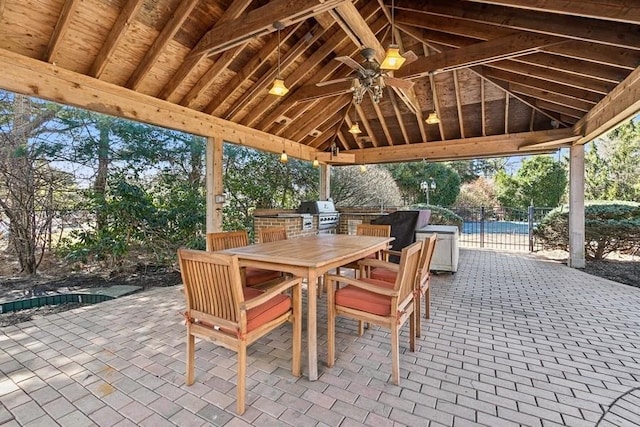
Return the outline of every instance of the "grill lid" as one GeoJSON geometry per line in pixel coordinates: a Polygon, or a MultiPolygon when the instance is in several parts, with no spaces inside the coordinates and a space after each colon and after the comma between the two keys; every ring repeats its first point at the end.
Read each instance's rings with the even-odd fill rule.
{"type": "Polygon", "coordinates": [[[328,200],[326,201],[306,201],[302,202],[299,209],[299,213],[317,214],[328,213],[335,213],[336,209],[333,201],[328,200]]]}

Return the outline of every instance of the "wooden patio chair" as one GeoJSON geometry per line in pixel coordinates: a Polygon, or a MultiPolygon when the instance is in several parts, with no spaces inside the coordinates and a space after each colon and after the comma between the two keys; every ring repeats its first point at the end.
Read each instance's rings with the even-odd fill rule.
{"type": "MultiPolygon", "coordinates": [[[[356,230],[356,235],[361,236],[387,237],[391,237],[391,225],[362,224],[358,224],[356,230]]],[[[359,266],[358,261],[356,261],[337,268],[336,274],[340,274],[342,268],[348,268],[354,270],[354,276],[359,270],[359,266]]],[[[382,253],[377,253],[369,256],[366,258],[382,259],[382,253]]]]}
{"type": "MultiPolygon", "coordinates": [[[[246,246],[249,246],[249,240],[247,230],[207,233],[207,249],[212,252],[246,246]]],[[[242,275],[245,286],[254,287],[268,284],[277,279],[282,278],[282,273],[277,271],[249,267],[243,269],[242,275]]]]}
{"type": "Polygon", "coordinates": [[[258,231],[259,239],[260,243],[266,243],[276,241],[286,240],[287,238],[286,227],[272,227],[270,228],[263,228],[258,231]]]}
{"type": "MultiPolygon", "coordinates": [[[[434,252],[437,239],[437,235],[435,233],[423,241],[418,271],[416,276],[415,287],[416,338],[421,336],[421,299],[424,299],[425,311],[425,318],[430,319],[430,277],[431,279],[430,267],[434,252]]],[[[369,275],[372,279],[383,280],[392,283],[396,280],[397,270],[390,269],[385,267],[371,268],[369,275]]],[[[400,252],[392,251],[387,251],[391,255],[398,255],[400,252]]],[[[366,263],[362,262],[361,268],[366,268],[366,263]]]]}
{"type": "Polygon", "coordinates": [[[187,330],[186,365],[186,385],[194,384],[195,374],[195,337],[212,341],[218,345],[237,352],[237,413],[242,414],[245,410],[246,368],[247,362],[247,346],[279,326],[289,321],[293,322],[292,359],[292,375],[301,376],[301,278],[288,279],[265,291],[242,286],[237,256],[195,250],[179,249],[178,256],[185,293],[186,305],[185,315],[187,330]],[[283,295],[283,291],[291,289],[292,296],[283,295]]]}
{"type": "Polygon", "coordinates": [[[363,277],[357,279],[336,275],[327,275],[328,293],[328,343],[327,362],[329,367],[333,366],[335,359],[335,324],[337,316],[346,316],[359,321],[372,323],[389,329],[391,333],[392,375],[393,384],[399,385],[399,341],[400,329],[409,318],[410,332],[410,350],[415,351],[414,284],[420,258],[422,243],[417,242],[402,249],[399,265],[394,265],[382,260],[369,259],[365,262],[381,267],[398,268],[398,272],[394,283],[363,277]],[[337,283],[347,286],[338,288],[337,283]]]}

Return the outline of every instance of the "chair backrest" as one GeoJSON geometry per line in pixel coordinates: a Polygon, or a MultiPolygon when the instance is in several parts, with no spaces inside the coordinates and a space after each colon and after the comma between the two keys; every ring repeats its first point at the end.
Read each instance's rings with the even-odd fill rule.
{"type": "Polygon", "coordinates": [[[262,243],[266,243],[276,241],[286,240],[287,238],[286,227],[273,227],[271,228],[263,228],[258,231],[259,237],[259,241],[262,243]]]}
{"type": "Polygon", "coordinates": [[[399,296],[401,300],[410,293],[413,292],[416,277],[418,270],[423,242],[416,242],[404,248],[403,248],[401,253],[398,273],[396,277],[395,290],[399,290],[399,296]]]}
{"type": "Polygon", "coordinates": [[[362,224],[358,224],[356,230],[356,235],[364,236],[385,237],[391,237],[391,225],[362,224]]]}
{"type": "Polygon", "coordinates": [[[418,275],[418,279],[416,284],[417,288],[421,288],[429,281],[430,277],[430,266],[433,256],[437,239],[437,234],[433,232],[430,237],[424,240],[424,246],[422,250],[419,265],[418,275]]]}
{"type": "Polygon", "coordinates": [[[178,249],[178,256],[187,307],[187,317],[232,330],[239,328],[241,319],[239,307],[244,301],[240,271],[237,256],[196,250],[178,249]]]}
{"type": "Polygon", "coordinates": [[[247,246],[249,245],[249,240],[247,230],[240,230],[238,231],[207,233],[207,251],[218,251],[240,247],[247,246]]]}

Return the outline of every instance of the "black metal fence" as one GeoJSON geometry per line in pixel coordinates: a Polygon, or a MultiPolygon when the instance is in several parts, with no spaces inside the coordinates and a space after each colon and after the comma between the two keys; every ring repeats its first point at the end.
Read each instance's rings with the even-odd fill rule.
{"type": "Polygon", "coordinates": [[[451,209],[463,218],[464,224],[459,240],[460,247],[503,249],[518,251],[537,251],[543,248],[534,238],[533,229],[552,208],[540,207],[530,207],[526,210],[506,207],[458,207],[451,209]]]}

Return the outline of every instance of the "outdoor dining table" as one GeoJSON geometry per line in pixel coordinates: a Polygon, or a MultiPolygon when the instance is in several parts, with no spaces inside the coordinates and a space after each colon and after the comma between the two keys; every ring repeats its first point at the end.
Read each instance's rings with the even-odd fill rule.
{"type": "Polygon", "coordinates": [[[318,380],[317,341],[317,279],[331,270],[387,248],[393,237],[377,237],[334,234],[321,234],[312,236],[302,237],[229,249],[221,252],[238,255],[240,266],[261,268],[285,272],[307,279],[307,296],[308,376],[310,380],[318,380]]]}

